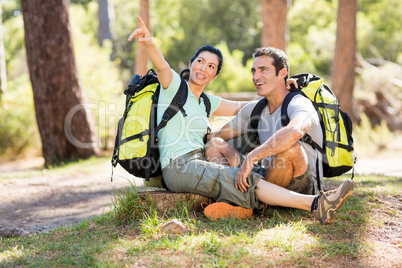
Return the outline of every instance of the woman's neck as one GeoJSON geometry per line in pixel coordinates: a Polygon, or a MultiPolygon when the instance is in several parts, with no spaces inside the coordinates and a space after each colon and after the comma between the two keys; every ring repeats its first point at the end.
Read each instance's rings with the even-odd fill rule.
{"type": "Polygon", "coordinates": [[[190,82],[189,83],[190,90],[193,94],[198,100],[199,101],[200,101],[200,97],[203,92],[205,88],[205,86],[200,86],[190,82]]]}

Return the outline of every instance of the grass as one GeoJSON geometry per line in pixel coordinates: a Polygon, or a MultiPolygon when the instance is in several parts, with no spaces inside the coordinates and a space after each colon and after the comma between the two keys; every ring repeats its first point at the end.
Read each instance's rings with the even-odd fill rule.
{"type": "MultiPolygon", "coordinates": [[[[399,232],[402,220],[400,208],[402,178],[378,176],[355,176],[356,185],[354,194],[338,213],[335,221],[329,225],[324,226],[315,221],[309,212],[288,208],[272,207],[261,214],[245,220],[230,219],[211,222],[200,212],[190,211],[186,204],[176,204],[176,208],[159,215],[148,196],[139,195],[134,185],[114,193],[115,201],[110,212],[79,223],[71,227],[62,227],[43,234],[17,238],[0,238],[0,267],[127,267],[255,267],[298,266],[302,267],[319,266],[401,266],[399,258],[402,248],[399,232]],[[172,218],[179,218],[191,231],[185,235],[175,236],[160,233],[159,226],[172,218]],[[375,258],[377,252],[384,252],[386,259],[375,258]]],[[[329,185],[339,185],[344,178],[326,180],[329,185]]]]}

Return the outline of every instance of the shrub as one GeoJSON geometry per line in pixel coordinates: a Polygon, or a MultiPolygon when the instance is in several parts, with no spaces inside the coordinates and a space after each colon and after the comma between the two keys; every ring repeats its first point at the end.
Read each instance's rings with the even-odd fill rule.
{"type": "Polygon", "coordinates": [[[156,214],[156,209],[155,205],[152,201],[152,199],[148,196],[146,192],[142,194],[139,193],[134,183],[130,180],[130,186],[123,188],[120,190],[114,190],[113,195],[113,199],[114,199],[110,214],[113,221],[116,225],[128,225],[140,220],[144,219],[144,217],[156,214]]]}
{"type": "Polygon", "coordinates": [[[16,79],[8,82],[8,91],[3,93],[0,108],[0,156],[1,156],[7,159],[12,159],[22,154],[32,150],[39,153],[41,146],[34,110],[33,95],[28,75],[23,75],[16,79]]]}

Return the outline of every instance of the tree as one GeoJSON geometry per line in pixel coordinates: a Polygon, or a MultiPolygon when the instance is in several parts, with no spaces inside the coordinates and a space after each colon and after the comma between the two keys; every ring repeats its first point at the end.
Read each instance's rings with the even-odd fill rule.
{"type": "Polygon", "coordinates": [[[94,155],[99,155],[100,151],[95,142],[96,132],[93,128],[91,118],[83,107],[84,97],[81,88],[81,83],[77,72],[72,41],[70,34],[70,27],[68,10],[70,1],[21,0],[23,15],[25,35],[25,42],[30,78],[33,91],[36,116],[42,144],[42,151],[46,166],[80,158],[87,158],[94,155]]]}
{"type": "Polygon", "coordinates": [[[401,63],[400,56],[402,49],[402,29],[401,25],[402,9],[402,1],[398,0],[383,0],[379,1],[365,0],[359,0],[359,6],[358,41],[359,51],[365,59],[371,60],[370,58],[382,59],[388,61],[397,62],[401,63]]]}
{"type": "MultiPolygon", "coordinates": [[[[109,40],[112,42],[112,46],[114,42],[112,33],[111,29],[114,22],[114,17],[115,17],[113,5],[113,0],[98,0],[98,18],[99,22],[98,33],[98,43],[102,48],[104,40],[109,40]]],[[[113,61],[114,57],[113,48],[111,58],[113,61]]]]}
{"type": "Polygon", "coordinates": [[[271,47],[275,47],[286,51],[286,47],[288,42],[288,36],[287,13],[290,6],[290,0],[261,0],[261,12],[263,24],[262,35],[262,46],[271,47]]]}
{"type": "Polygon", "coordinates": [[[2,6],[0,2],[0,97],[3,92],[7,91],[7,77],[6,66],[5,53],[4,44],[3,33],[2,14],[2,6]]]}
{"type": "Polygon", "coordinates": [[[339,0],[338,5],[337,25],[336,36],[335,54],[332,69],[332,89],[338,98],[342,109],[349,114],[352,118],[356,119],[358,117],[354,113],[352,106],[355,72],[355,59],[357,42],[356,39],[356,24],[357,0],[339,0]]]}
{"type": "Polygon", "coordinates": [[[154,0],[153,11],[153,33],[157,41],[162,41],[160,48],[172,68],[179,71],[187,66],[189,60],[197,49],[205,44],[216,45],[226,43],[230,51],[237,50],[244,52],[244,56],[241,62],[245,65],[247,60],[250,59],[255,48],[261,46],[261,32],[260,17],[261,13],[260,6],[255,4],[255,1],[245,0],[205,0],[201,1],[185,0],[154,0]]]}
{"type": "MultiPolygon", "coordinates": [[[[148,57],[146,53],[145,48],[141,45],[137,43],[136,57],[135,64],[135,68],[134,73],[142,75],[145,75],[148,69],[148,57]]],[[[143,20],[144,20],[145,24],[151,33],[150,23],[149,8],[149,0],[140,0],[140,15],[143,20]]]]}

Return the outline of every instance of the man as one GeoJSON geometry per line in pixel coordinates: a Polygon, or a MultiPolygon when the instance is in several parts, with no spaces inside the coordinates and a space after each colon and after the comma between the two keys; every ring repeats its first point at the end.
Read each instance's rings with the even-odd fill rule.
{"type": "MultiPolygon", "coordinates": [[[[310,100],[300,95],[295,96],[289,104],[287,111],[290,121],[286,127],[281,124],[281,106],[286,96],[289,92],[286,87],[289,74],[288,58],[282,50],[270,47],[263,47],[255,50],[253,55],[252,78],[258,95],[267,99],[269,104],[262,111],[258,126],[258,137],[261,145],[251,151],[244,157],[235,181],[236,189],[240,189],[243,193],[247,191],[248,187],[247,177],[253,169],[264,176],[267,181],[296,192],[313,195],[319,192],[317,180],[323,176],[317,176],[316,167],[322,173],[321,156],[313,148],[299,140],[307,133],[318,144],[322,145],[323,139],[318,116],[310,100]],[[262,159],[266,168],[256,168],[254,163],[262,159]]],[[[244,107],[234,119],[227,124],[219,131],[211,135],[211,139],[206,147],[206,156],[209,161],[215,162],[226,163],[232,166],[240,165],[240,153],[224,141],[249,132],[251,114],[258,101],[252,101],[244,107]]],[[[319,185],[323,185],[322,179],[319,185]]]]}

